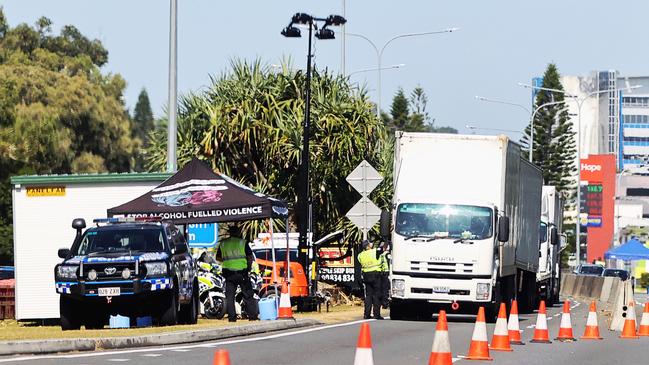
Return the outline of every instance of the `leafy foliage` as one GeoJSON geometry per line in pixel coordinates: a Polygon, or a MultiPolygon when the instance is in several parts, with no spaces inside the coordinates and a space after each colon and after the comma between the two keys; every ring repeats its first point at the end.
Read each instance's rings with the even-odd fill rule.
{"type": "Polygon", "coordinates": [[[435,119],[431,119],[426,109],[428,100],[424,90],[419,86],[412,91],[409,100],[405,95],[403,89],[399,88],[394,97],[391,109],[391,114],[382,113],[381,118],[385,126],[392,131],[396,130],[410,132],[458,133],[457,129],[450,127],[434,127],[435,119]]]}
{"type": "Polygon", "coordinates": [[[51,34],[51,20],[41,17],[33,27],[26,24],[20,24],[12,28],[8,24],[0,7],[0,153],[0,179],[2,192],[0,201],[0,261],[10,261],[12,216],[10,190],[9,177],[16,174],[127,171],[131,170],[134,147],[128,116],[122,100],[122,93],[127,83],[118,75],[102,75],[99,68],[108,61],[108,53],[99,40],[89,40],[72,25],[64,26],[59,35],[51,34]]]}
{"type": "Polygon", "coordinates": [[[135,106],[132,123],[132,135],[134,139],[134,143],[138,143],[138,149],[139,153],[135,159],[135,171],[144,171],[146,146],[148,145],[147,139],[147,135],[155,129],[155,122],[148,95],[144,87],[138,96],[138,100],[135,106]]]}
{"type": "MultiPolygon", "coordinates": [[[[291,205],[295,205],[297,199],[296,180],[301,157],[304,110],[304,94],[306,76],[303,72],[293,70],[288,62],[284,62],[282,72],[274,72],[258,60],[251,62],[233,60],[229,71],[213,78],[210,88],[197,94],[186,95],[181,98],[178,122],[178,161],[180,166],[195,156],[210,162],[214,168],[261,192],[284,199],[291,205]]],[[[360,231],[354,229],[344,215],[360,197],[345,181],[346,176],[365,158],[387,178],[372,197],[382,207],[389,206],[391,185],[392,146],[385,129],[372,112],[372,105],[364,91],[352,87],[346,78],[323,71],[315,70],[312,77],[310,156],[311,168],[310,172],[315,238],[344,227],[351,241],[360,239],[360,231]]],[[[151,143],[147,153],[150,169],[159,170],[165,165],[166,158],[165,129],[159,128],[150,139],[151,143]]],[[[250,238],[265,228],[259,222],[248,222],[244,229],[244,235],[250,238]]],[[[296,219],[292,215],[291,224],[294,230],[296,219]]]]}
{"type": "MultiPolygon", "coordinates": [[[[564,100],[564,93],[540,90],[537,95],[534,108],[549,103],[557,102],[558,104],[549,105],[542,108],[538,111],[534,119],[533,162],[543,170],[544,185],[554,185],[568,203],[574,197],[574,183],[572,177],[576,169],[574,164],[576,149],[572,125],[569,121],[568,114],[564,100]]],[[[551,63],[547,68],[544,74],[542,88],[563,90],[560,80],[560,76],[556,65],[551,63]]],[[[525,136],[521,139],[522,146],[529,146],[531,126],[528,125],[525,131],[525,136]]]]}

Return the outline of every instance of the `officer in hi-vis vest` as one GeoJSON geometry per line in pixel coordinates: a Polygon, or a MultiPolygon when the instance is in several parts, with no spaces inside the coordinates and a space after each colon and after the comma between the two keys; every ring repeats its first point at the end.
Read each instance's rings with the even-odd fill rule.
{"type": "Polygon", "coordinates": [[[364,240],[361,245],[362,251],[358,256],[358,260],[361,266],[363,281],[365,288],[365,295],[364,318],[369,319],[373,315],[375,319],[383,319],[380,314],[382,290],[381,279],[381,262],[380,257],[382,253],[382,249],[373,248],[371,243],[367,240],[364,240]]]}
{"type": "Polygon", "coordinates": [[[222,258],[222,271],[225,278],[226,284],[225,292],[226,296],[226,305],[229,322],[235,322],[237,318],[235,303],[235,295],[237,286],[241,286],[241,290],[244,298],[247,313],[250,320],[258,320],[258,304],[254,297],[254,294],[250,280],[249,275],[254,259],[254,257],[247,241],[240,238],[240,231],[234,224],[228,227],[229,238],[221,241],[218,249],[217,256],[222,258]]]}
{"type": "Polygon", "coordinates": [[[381,304],[384,309],[386,309],[389,307],[390,297],[390,291],[389,268],[389,260],[388,256],[389,252],[385,243],[383,247],[384,250],[379,259],[381,262],[381,273],[380,277],[381,283],[381,304]]]}

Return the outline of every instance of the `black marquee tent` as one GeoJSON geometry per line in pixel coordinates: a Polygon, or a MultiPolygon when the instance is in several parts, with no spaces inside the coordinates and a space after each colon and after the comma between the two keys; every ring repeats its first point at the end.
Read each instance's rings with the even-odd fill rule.
{"type": "Polygon", "coordinates": [[[173,221],[178,224],[199,223],[232,222],[270,218],[286,219],[288,215],[288,209],[286,203],[255,191],[222,174],[216,173],[202,161],[194,158],[181,169],[163,183],[147,193],[127,203],[108,209],[108,216],[145,217],[159,217],[173,221]]]}

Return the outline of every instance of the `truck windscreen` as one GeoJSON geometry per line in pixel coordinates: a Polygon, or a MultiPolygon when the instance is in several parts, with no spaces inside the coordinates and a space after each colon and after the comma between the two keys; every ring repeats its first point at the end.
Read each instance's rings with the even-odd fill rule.
{"type": "Polygon", "coordinates": [[[419,203],[403,203],[398,206],[395,227],[396,233],[405,236],[422,236],[459,238],[479,240],[491,237],[493,232],[493,213],[492,209],[485,207],[462,205],[433,204],[419,203]]]}

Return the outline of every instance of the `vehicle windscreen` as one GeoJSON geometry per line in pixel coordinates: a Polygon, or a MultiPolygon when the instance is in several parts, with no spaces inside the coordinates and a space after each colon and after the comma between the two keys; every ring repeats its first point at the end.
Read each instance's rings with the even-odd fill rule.
{"type": "Polygon", "coordinates": [[[581,266],[580,272],[581,274],[600,275],[601,275],[604,269],[602,267],[598,266],[583,266],[582,268],[581,266]]]}
{"type": "MultiPolygon", "coordinates": [[[[272,253],[271,249],[261,249],[259,250],[255,250],[254,253],[257,259],[272,261],[272,253]]],[[[286,261],[286,249],[275,249],[275,256],[276,262],[286,261]]],[[[290,250],[290,262],[297,262],[298,257],[297,250],[290,250]]]]}
{"type": "Polygon", "coordinates": [[[629,273],[624,270],[607,270],[609,269],[605,270],[602,276],[613,277],[618,277],[622,280],[624,281],[628,279],[628,274],[629,273]]]}
{"type": "Polygon", "coordinates": [[[86,255],[94,253],[139,251],[140,252],[157,252],[164,251],[164,243],[163,230],[158,227],[140,227],[131,229],[123,229],[87,230],[73,255],[86,255]]]}
{"type": "Polygon", "coordinates": [[[398,206],[395,229],[398,234],[405,236],[422,236],[477,239],[485,239],[492,236],[493,228],[493,214],[492,209],[485,207],[462,205],[428,204],[420,203],[403,203],[398,206]]]}

